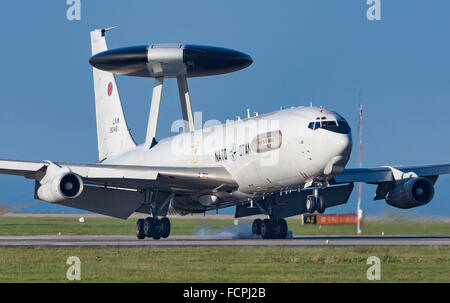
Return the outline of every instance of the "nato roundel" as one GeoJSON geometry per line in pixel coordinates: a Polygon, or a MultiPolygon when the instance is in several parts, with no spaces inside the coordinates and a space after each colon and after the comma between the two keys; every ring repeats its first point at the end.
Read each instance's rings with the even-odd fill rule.
{"type": "Polygon", "coordinates": [[[112,82],[109,82],[108,87],[107,85],[107,90],[108,96],[111,96],[113,90],[113,86],[112,82]]]}

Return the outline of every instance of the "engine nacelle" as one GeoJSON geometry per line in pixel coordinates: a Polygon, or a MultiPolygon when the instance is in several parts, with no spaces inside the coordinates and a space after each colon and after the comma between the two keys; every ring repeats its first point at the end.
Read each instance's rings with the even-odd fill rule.
{"type": "Polygon", "coordinates": [[[198,202],[202,205],[206,207],[207,207],[215,203],[219,200],[217,196],[211,195],[203,195],[199,197],[198,202]]]}
{"type": "Polygon", "coordinates": [[[417,177],[415,178],[411,178],[405,182],[395,187],[387,194],[386,198],[386,202],[390,205],[398,208],[405,209],[411,208],[424,205],[430,202],[434,195],[434,186],[430,180],[422,177],[417,177]]]}
{"type": "Polygon", "coordinates": [[[83,182],[80,176],[73,173],[68,170],[62,168],[53,173],[48,171],[44,178],[41,180],[41,184],[36,191],[36,195],[38,199],[48,202],[53,203],[61,202],[65,200],[77,198],[81,194],[83,190],[83,182]]]}

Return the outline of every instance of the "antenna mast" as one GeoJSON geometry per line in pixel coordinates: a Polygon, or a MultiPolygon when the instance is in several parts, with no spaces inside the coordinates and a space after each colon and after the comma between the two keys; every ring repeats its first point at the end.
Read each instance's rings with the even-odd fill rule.
{"type": "MultiPolygon", "coordinates": [[[[358,202],[357,205],[357,233],[358,235],[362,234],[361,226],[361,222],[363,214],[363,212],[361,208],[362,186],[362,182],[359,182],[358,202]]],[[[361,102],[360,104],[360,109],[359,130],[359,168],[363,167],[362,166],[362,136],[363,116],[362,117],[363,110],[363,106],[361,102]]]]}

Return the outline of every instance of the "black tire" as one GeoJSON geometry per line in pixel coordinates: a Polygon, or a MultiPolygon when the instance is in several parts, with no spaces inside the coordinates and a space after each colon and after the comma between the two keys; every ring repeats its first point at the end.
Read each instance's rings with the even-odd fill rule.
{"type": "Polygon", "coordinates": [[[252,233],[255,235],[261,235],[261,228],[262,220],[260,219],[255,219],[252,224],[252,233]]]}
{"type": "Polygon", "coordinates": [[[269,219],[265,219],[262,221],[261,228],[261,235],[263,239],[270,239],[273,237],[272,226],[271,222],[269,219]]]}
{"type": "Polygon", "coordinates": [[[153,221],[153,231],[152,236],[154,240],[159,240],[161,237],[161,220],[154,218],[153,221]]]}
{"type": "Polygon", "coordinates": [[[285,219],[280,219],[278,223],[279,225],[279,233],[277,234],[277,238],[282,239],[286,239],[287,237],[288,227],[287,223],[285,219]]]}
{"type": "Polygon", "coordinates": [[[321,196],[320,195],[319,200],[316,207],[317,207],[317,209],[318,213],[323,214],[325,212],[326,206],[324,198],[321,196]]]}
{"type": "Polygon", "coordinates": [[[316,209],[316,205],[315,198],[313,195],[308,195],[306,201],[306,209],[307,213],[311,213],[310,214],[314,213],[315,209],[316,209]]]}
{"type": "Polygon", "coordinates": [[[150,238],[153,237],[155,229],[154,219],[151,217],[147,217],[145,220],[144,224],[144,228],[143,228],[145,235],[145,236],[150,238]]]}
{"type": "Polygon", "coordinates": [[[136,224],[136,235],[138,239],[145,239],[146,236],[144,232],[144,228],[145,220],[143,219],[138,219],[137,223],[136,224]]]}
{"type": "Polygon", "coordinates": [[[161,226],[161,236],[162,238],[166,238],[170,235],[171,227],[170,220],[168,218],[164,217],[165,218],[162,218],[160,222],[161,226]]]}

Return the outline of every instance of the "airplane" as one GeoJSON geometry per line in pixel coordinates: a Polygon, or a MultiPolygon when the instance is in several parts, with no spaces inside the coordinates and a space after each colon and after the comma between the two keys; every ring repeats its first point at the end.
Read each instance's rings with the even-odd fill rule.
{"type": "Polygon", "coordinates": [[[254,219],[251,231],[264,239],[287,238],[288,227],[285,218],[304,213],[323,213],[327,208],[347,203],[355,181],[377,185],[374,200],[385,200],[389,205],[403,209],[421,206],[430,202],[434,195],[434,185],[439,175],[450,173],[450,164],[419,166],[388,166],[373,168],[346,168],[352,149],[351,128],[345,119],[336,112],[319,107],[306,106],[294,107],[195,130],[186,78],[190,76],[202,76],[239,70],[252,64],[251,57],[239,52],[220,48],[185,45],[155,45],[108,50],[104,34],[112,28],[91,31],[92,55],[90,62],[93,67],[99,162],[91,164],[63,163],[48,161],[32,161],[0,160],[0,173],[21,176],[35,181],[35,199],[124,219],[136,212],[151,215],[145,219],[137,219],[136,234],[138,239],[152,238],[156,240],[170,236],[171,226],[168,214],[174,212],[181,214],[199,213],[235,206],[235,218],[264,214],[266,219],[254,219]],[[124,116],[114,73],[155,78],[146,139],[143,144],[136,144],[130,133],[124,116]],[[163,79],[177,77],[183,116],[184,133],[156,141],[156,130],[163,79]]]}

